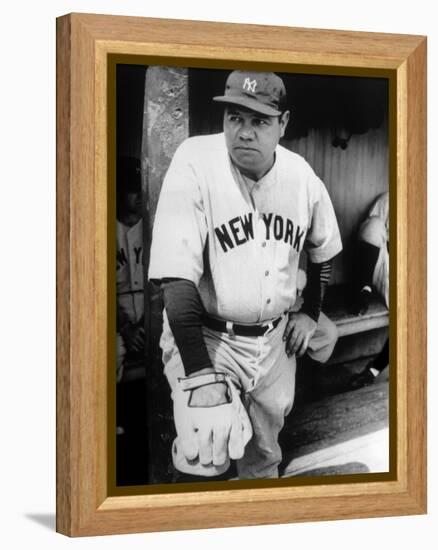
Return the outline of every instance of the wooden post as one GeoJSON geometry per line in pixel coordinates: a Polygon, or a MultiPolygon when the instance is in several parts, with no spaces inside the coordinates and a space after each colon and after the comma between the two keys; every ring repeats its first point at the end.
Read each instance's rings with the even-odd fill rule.
{"type": "Polygon", "coordinates": [[[176,149],[183,140],[188,137],[189,128],[188,109],[188,71],[184,68],[154,67],[147,68],[146,77],[142,153],[142,161],[146,174],[146,182],[148,200],[150,229],[152,229],[156,207],[163,179],[176,149]]]}
{"type": "Polygon", "coordinates": [[[146,70],[145,94],[143,120],[142,159],[144,219],[144,256],[145,326],[146,340],[145,353],[147,397],[148,447],[149,452],[148,481],[153,482],[161,481],[169,475],[169,468],[171,435],[168,424],[171,411],[166,382],[162,373],[161,353],[159,342],[162,330],[162,301],[159,289],[147,281],[153,225],[158,200],[163,180],[174,153],[181,142],[188,137],[189,129],[188,106],[188,69],[153,66],[146,70]]]}

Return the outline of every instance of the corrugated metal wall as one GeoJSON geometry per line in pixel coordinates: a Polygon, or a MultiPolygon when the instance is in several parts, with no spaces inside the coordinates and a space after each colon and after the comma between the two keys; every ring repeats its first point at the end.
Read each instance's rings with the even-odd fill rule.
{"type": "Polygon", "coordinates": [[[345,150],[332,145],[333,135],[329,131],[311,129],[308,136],[282,143],[286,147],[303,156],[310,164],[318,175],[324,182],[327,188],[335,209],[344,245],[344,251],[335,261],[335,267],[331,283],[340,283],[348,280],[351,260],[350,250],[358,224],[377,195],[388,190],[388,147],[387,126],[385,122],[380,129],[372,129],[361,135],[353,134],[345,150]]]}

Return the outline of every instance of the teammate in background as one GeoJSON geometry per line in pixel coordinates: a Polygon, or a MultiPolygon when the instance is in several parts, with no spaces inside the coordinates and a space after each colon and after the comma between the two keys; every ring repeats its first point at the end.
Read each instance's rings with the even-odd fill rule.
{"type": "MultiPolygon", "coordinates": [[[[359,229],[358,240],[356,247],[355,263],[354,304],[353,309],[354,313],[364,315],[368,310],[373,290],[375,289],[388,308],[389,306],[389,192],[380,195],[373,204],[366,218],[362,223],[359,229]]],[[[356,389],[374,383],[375,379],[389,364],[389,340],[387,339],[379,355],[369,362],[362,371],[355,376],[350,382],[350,389],[356,389]]]]}
{"type": "Polygon", "coordinates": [[[326,188],[303,158],[279,145],[289,120],[284,82],[273,73],[233,71],[227,79],[225,95],[213,98],[224,105],[223,133],[189,138],[176,151],[163,183],[154,224],[149,278],[161,282],[165,307],[163,333],[160,341],[166,375],[172,391],[177,436],[173,444],[172,457],[175,468],[186,475],[183,480],[218,478],[227,471],[231,459],[236,459],[239,479],[277,477],[282,454],[277,437],[294,401],[296,358],[306,353],[319,362],[328,361],[337,339],[336,328],[321,311],[324,292],[330,276],[332,259],[342,248],[336,217],[326,188]],[[308,254],[307,280],[300,312],[291,311],[296,300],[299,256],[303,250],[308,254]]]}
{"type": "Polygon", "coordinates": [[[123,375],[124,367],[127,362],[144,359],[144,350],[145,336],[143,324],[144,316],[143,271],[143,227],[141,205],[141,173],[139,160],[132,157],[120,157],[117,161],[117,222],[116,226],[117,249],[116,260],[117,324],[116,349],[117,365],[117,380],[120,381],[123,375]]]}

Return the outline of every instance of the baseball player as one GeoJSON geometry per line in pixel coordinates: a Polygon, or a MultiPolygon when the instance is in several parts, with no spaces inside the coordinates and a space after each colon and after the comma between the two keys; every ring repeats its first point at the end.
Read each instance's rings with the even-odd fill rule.
{"type": "Polygon", "coordinates": [[[116,235],[117,242],[116,265],[117,321],[116,349],[117,367],[117,381],[122,378],[126,358],[133,358],[143,350],[145,337],[143,325],[144,311],[143,280],[143,226],[141,208],[141,179],[140,164],[138,160],[132,157],[120,157],[117,162],[117,212],[116,235]]]}
{"type": "MultiPolygon", "coordinates": [[[[389,305],[389,193],[385,192],[376,199],[359,229],[358,240],[356,244],[355,267],[355,294],[353,308],[354,312],[362,315],[366,313],[369,307],[373,290],[375,289],[388,309],[389,305]]],[[[372,384],[377,376],[389,365],[389,340],[387,339],[379,355],[369,362],[362,371],[357,374],[350,382],[350,388],[355,389],[372,384]]]]}
{"type": "Polygon", "coordinates": [[[292,406],[295,390],[296,357],[307,353],[316,361],[325,362],[331,354],[337,337],[335,326],[320,312],[324,291],[330,275],[331,260],[342,248],[336,217],[325,187],[304,159],[279,145],[289,120],[284,82],[274,73],[233,71],[228,77],[224,95],[213,98],[224,105],[223,133],[188,138],[176,151],[163,183],[154,223],[149,278],[161,282],[165,308],[161,344],[166,375],[172,391],[177,436],[173,444],[172,457],[176,469],[188,475],[214,478],[227,471],[230,459],[236,459],[239,479],[277,477],[282,454],[277,437],[292,406]],[[298,263],[302,250],[307,253],[307,285],[303,293],[303,305],[300,311],[292,311],[296,299],[298,263]]]}

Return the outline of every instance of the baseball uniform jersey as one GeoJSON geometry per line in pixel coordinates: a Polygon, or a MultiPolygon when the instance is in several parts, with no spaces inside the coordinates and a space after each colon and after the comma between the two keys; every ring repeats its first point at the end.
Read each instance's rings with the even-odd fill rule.
{"type": "Polygon", "coordinates": [[[116,266],[116,273],[117,299],[119,311],[124,321],[128,321],[132,323],[138,322],[144,313],[143,276],[143,223],[141,219],[140,221],[131,227],[117,221],[116,231],[117,241],[116,266]]]}
{"type": "MultiPolygon", "coordinates": [[[[117,323],[121,326],[127,323],[136,324],[144,314],[143,271],[143,224],[141,220],[131,227],[117,221],[116,228],[117,249],[116,254],[116,282],[117,304],[117,323]]],[[[116,371],[117,381],[121,380],[123,376],[125,358],[127,351],[123,338],[119,332],[116,336],[116,371]]]]}
{"type": "Polygon", "coordinates": [[[289,310],[295,302],[299,255],[305,248],[311,262],[319,263],[330,259],[340,251],[342,246],[335,214],[325,186],[302,157],[278,145],[275,152],[275,162],[271,170],[257,182],[245,178],[230,160],[223,133],[189,138],[177,150],[164,180],[158,204],[153,232],[149,278],[158,279],[165,277],[183,278],[194,282],[198,287],[204,307],[211,316],[239,323],[258,323],[271,320],[289,310]]]}

